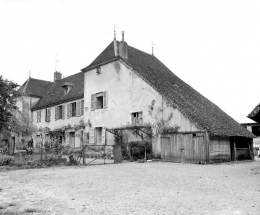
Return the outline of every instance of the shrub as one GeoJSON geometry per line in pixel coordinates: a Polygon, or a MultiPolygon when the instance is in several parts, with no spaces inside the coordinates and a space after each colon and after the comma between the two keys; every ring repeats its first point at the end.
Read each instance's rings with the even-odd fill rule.
{"type": "Polygon", "coordinates": [[[152,152],[152,144],[150,142],[146,141],[135,141],[133,142],[129,142],[129,144],[128,145],[130,154],[134,160],[141,159],[143,159],[145,156],[145,149],[148,157],[152,152]]]}

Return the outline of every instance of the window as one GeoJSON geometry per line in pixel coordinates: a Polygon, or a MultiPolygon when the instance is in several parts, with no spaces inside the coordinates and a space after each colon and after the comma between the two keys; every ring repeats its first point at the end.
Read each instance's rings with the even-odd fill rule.
{"type": "Polygon", "coordinates": [[[67,117],[70,118],[70,117],[83,116],[84,112],[84,100],[82,100],[80,101],[74,102],[67,105],[67,117]]]}
{"type": "Polygon", "coordinates": [[[131,115],[131,121],[132,125],[139,125],[143,123],[143,119],[142,112],[133,112],[131,115]]]}
{"type": "Polygon", "coordinates": [[[50,122],[51,120],[51,109],[50,108],[46,108],[46,112],[45,119],[46,122],[50,122]]]}
{"type": "Polygon", "coordinates": [[[89,142],[90,144],[101,145],[105,145],[106,143],[106,128],[104,127],[98,127],[94,128],[90,128],[89,135],[89,142]]]}
{"type": "Polygon", "coordinates": [[[107,91],[104,91],[99,93],[93,94],[91,96],[91,110],[100,109],[107,108],[107,100],[108,102],[107,95],[108,97],[107,91]]]}
{"type": "Polygon", "coordinates": [[[65,117],[65,105],[62,105],[55,107],[55,120],[64,119],[65,117]]]}
{"type": "Polygon", "coordinates": [[[37,114],[37,123],[41,123],[41,111],[40,110],[36,112],[37,114]]]}

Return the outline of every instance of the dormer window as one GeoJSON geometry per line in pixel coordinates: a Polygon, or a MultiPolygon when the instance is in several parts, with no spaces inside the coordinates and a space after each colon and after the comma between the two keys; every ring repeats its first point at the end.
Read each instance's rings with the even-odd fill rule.
{"type": "Polygon", "coordinates": [[[74,84],[69,82],[65,82],[61,87],[64,89],[64,93],[65,95],[69,93],[72,88],[73,88],[74,84]]]}

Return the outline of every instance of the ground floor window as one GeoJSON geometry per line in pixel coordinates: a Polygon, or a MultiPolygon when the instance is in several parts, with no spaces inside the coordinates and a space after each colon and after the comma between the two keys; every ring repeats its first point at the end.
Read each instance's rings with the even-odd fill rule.
{"type": "Polygon", "coordinates": [[[89,143],[91,144],[100,145],[104,145],[106,142],[106,131],[105,127],[97,127],[93,128],[90,128],[89,137],[89,143]]]}

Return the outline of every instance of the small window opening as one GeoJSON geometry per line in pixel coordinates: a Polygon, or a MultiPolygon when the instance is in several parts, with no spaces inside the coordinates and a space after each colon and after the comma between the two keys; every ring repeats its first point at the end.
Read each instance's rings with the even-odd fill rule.
{"type": "Polygon", "coordinates": [[[102,109],[103,107],[103,93],[102,95],[98,95],[97,93],[96,98],[96,109],[102,109]]]}
{"type": "Polygon", "coordinates": [[[101,145],[102,143],[102,127],[96,127],[95,129],[96,135],[95,139],[96,138],[95,142],[97,145],[101,145]]]}
{"type": "Polygon", "coordinates": [[[71,104],[71,117],[76,117],[76,102],[72,103],[71,104]]]}
{"type": "Polygon", "coordinates": [[[96,70],[97,75],[100,75],[101,73],[101,67],[97,67],[97,72],[96,70]]]}
{"type": "Polygon", "coordinates": [[[132,125],[138,125],[143,123],[143,121],[142,112],[135,112],[131,114],[132,125]]]}

